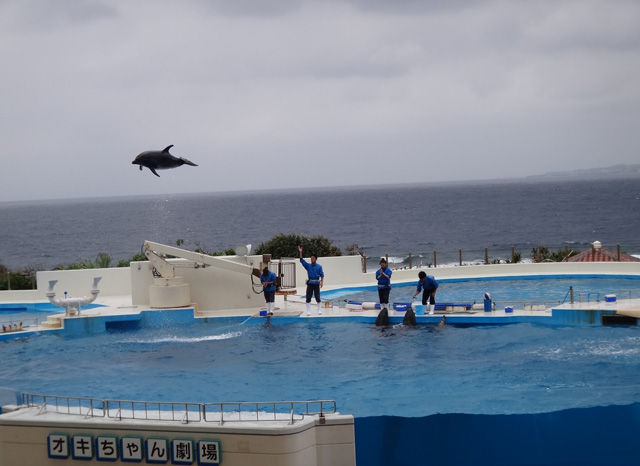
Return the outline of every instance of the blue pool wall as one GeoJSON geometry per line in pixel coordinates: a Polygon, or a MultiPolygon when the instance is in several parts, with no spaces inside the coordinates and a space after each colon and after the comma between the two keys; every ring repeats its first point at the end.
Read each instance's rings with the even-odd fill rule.
{"type": "Polygon", "coordinates": [[[547,413],[502,415],[440,414],[415,418],[388,416],[355,418],[356,458],[357,466],[412,466],[417,465],[464,466],[573,465],[585,466],[640,465],[640,449],[637,439],[640,432],[640,402],[628,405],[571,409],[547,413]]]}

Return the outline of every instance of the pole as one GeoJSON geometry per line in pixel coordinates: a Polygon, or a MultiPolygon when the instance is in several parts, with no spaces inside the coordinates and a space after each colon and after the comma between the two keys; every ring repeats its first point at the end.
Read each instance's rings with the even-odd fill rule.
{"type": "Polygon", "coordinates": [[[437,259],[436,250],[434,250],[433,253],[434,268],[437,267],[437,259]]]}
{"type": "Polygon", "coordinates": [[[413,253],[409,252],[409,269],[412,269],[412,254],[413,253]]]}
{"type": "Polygon", "coordinates": [[[462,266],[462,251],[463,250],[459,249],[459,265],[462,266]]]}
{"type": "Polygon", "coordinates": [[[489,264],[488,257],[488,248],[485,247],[485,265],[489,264]]]}

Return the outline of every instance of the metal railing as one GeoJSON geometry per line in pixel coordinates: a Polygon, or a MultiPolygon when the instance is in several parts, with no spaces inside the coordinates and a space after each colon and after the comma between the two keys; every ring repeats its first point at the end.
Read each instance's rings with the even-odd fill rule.
{"type": "Polygon", "coordinates": [[[29,406],[39,407],[39,414],[50,411],[58,413],[77,415],[88,417],[104,417],[106,404],[104,400],[82,397],[72,397],[23,393],[22,396],[22,404],[29,406]]]}
{"type": "Polygon", "coordinates": [[[116,420],[128,419],[152,421],[158,420],[180,422],[184,424],[192,422],[217,422],[221,425],[226,422],[286,421],[290,424],[302,420],[307,416],[319,415],[322,419],[326,414],[337,413],[335,400],[288,401],[268,402],[236,402],[214,403],[162,402],[123,400],[109,400],[81,397],[72,397],[22,393],[22,404],[31,407],[39,407],[38,414],[52,412],[89,417],[105,417],[116,420]]]}
{"type": "Polygon", "coordinates": [[[326,414],[336,413],[336,402],[332,400],[317,400],[313,401],[291,401],[269,402],[248,402],[226,403],[204,403],[204,421],[209,422],[217,422],[221,425],[225,422],[233,421],[238,422],[287,420],[291,424],[310,415],[318,415],[322,417],[326,414]]]}

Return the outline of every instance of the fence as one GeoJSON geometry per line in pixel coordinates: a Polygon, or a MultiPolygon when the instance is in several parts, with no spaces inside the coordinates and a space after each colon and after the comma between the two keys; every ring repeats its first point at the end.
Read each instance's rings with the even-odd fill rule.
{"type": "Polygon", "coordinates": [[[178,421],[184,424],[192,422],[216,422],[221,425],[226,422],[286,421],[290,424],[304,419],[304,417],[319,415],[322,419],[325,414],[335,414],[337,409],[335,400],[288,401],[268,402],[241,402],[203,403],[115,400],[23,393],[21,402],[27,406],[39,408],[39,413],[51,411],[58,413],[88,417],[105,417],[115,420],[129,419],[151,421],[157,420],[168,421],[178,421]]]}

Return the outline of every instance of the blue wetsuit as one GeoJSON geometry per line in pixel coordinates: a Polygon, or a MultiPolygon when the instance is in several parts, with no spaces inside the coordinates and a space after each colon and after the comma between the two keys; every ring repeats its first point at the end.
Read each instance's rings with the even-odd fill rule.
{"type": "Polygon", "coordinates": [[[315,264],[310,264],[300,257],[300,262],[306,270],[308,275],[306,295],[306,301],[308,304],[311,300],[311,296],[314,295],[316,300],[316,302],[320,303],[320,279],[324,277],[324,273],[321,265],[316,262],[315,264]]]}

